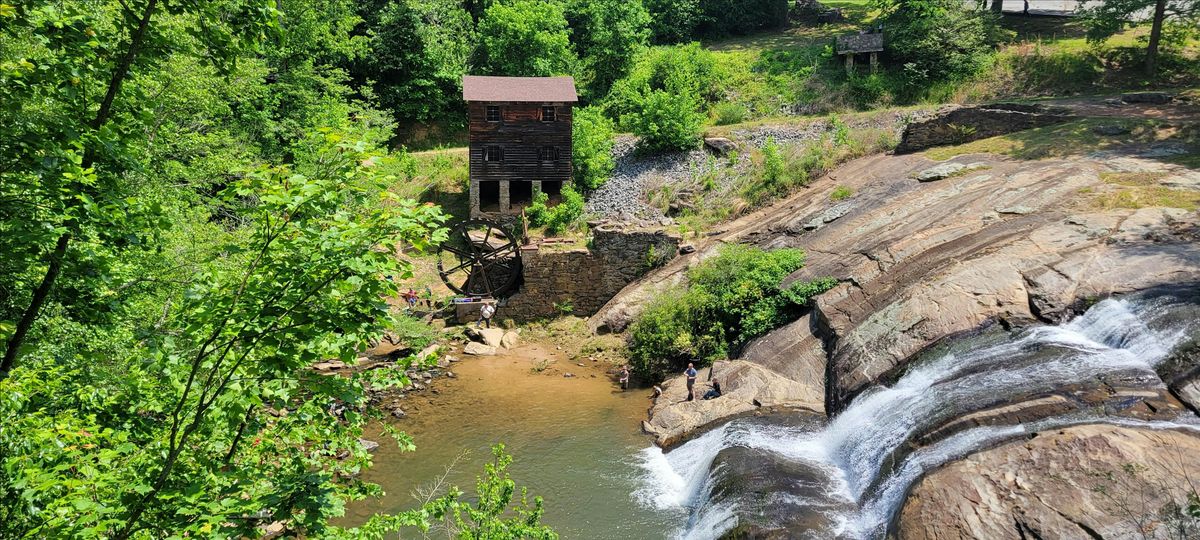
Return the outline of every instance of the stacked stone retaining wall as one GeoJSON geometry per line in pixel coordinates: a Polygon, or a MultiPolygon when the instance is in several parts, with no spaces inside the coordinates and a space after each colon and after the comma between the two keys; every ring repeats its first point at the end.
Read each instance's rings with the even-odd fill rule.
{"type": "Polygon", "coordinates": [[[1070,121],[1077,118],[1058,108],[1028,104],[1000,103],[973,107],[960,107],[943,112],[928,120],[909,124],[905,129],[900,143],[895,150],[898,154],[914,152],[936,146],[957,144],[1070,121]]]}
{"type": "Polygon", "coordinates": [[[519,291],[498,309],[497,318],[524,321],[555,316],[567,313],[582,316],[591,316],[628,284],[643,275],[656,265],[664,263],[677,256],[680,238],[661,230],[628,230],[600,227],[594,230],[590,249],[581,248],[565,249],[559,246],[533,245],[522,249],[523,282],[519,291]]]}

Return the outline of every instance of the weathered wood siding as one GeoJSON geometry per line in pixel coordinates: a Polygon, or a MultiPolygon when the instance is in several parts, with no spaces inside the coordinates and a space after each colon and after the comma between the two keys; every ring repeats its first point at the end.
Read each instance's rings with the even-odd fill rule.
{"type": "Polygon", "coordinates": [[[572,105],[559,103],[497,103],[473,102],[468,104],[469,124],[469,164],[472,183],[491,180],[566,181],[570,179],[572,168],[572,139],[571,135],[572,105]],[[485,146],[500,146],[503,150],[503,162],[484,162],[484,150],[485,146]],[[552,146],[558,148],[558,159],[547,163],[539,158],[542,146],[552,146]],[[501,122],[487,122],[486,111],[489,105],[499,106],[501,110],[501,122]],[[542,106],[556,106],[556,119],[550,123],[541,121],[542,106]]]}

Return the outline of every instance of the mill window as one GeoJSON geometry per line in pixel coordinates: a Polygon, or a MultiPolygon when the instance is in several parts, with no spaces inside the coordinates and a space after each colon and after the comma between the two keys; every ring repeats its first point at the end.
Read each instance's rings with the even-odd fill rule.
{"type": "Polygon", "coordinates": [[[552,106],[546,106],[542,107],[541,120],[544,122],[552,122],[556,120],[556,108],[552,106]]]}
{"type": "Polygon", "coordinates": [[[541,161],[557,161],[559,156],[557,148],[552,146],[543,146],[540,150],[539,156],[541,161]]]}
{"type": "Polygon", "coordinates": [[[499,106],[486,106],[486,121],[491,122],[499,122],[501,119],[499,106]]]}
{"type": "Polygon", "coordinates": [[[484,162],[499,162],[503,161],[503,149],[498,146],[488,146],[484,148],[484,162]]]}

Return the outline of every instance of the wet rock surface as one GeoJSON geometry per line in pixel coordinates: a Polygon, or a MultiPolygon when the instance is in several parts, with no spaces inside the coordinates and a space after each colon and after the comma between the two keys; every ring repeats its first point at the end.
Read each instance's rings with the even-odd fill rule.
{"type": "MultiPolygon", "coordinates": [[[[914,487],[898,519],[896,537],[903,540],[939,540],[977,538],[1023,540],[1029,538],[1087,538],[1091,539],[1166,538],[1173,523],[1161,513],[1172,505],[1186,501],[1184,474],[1200,469],[1200,439],[1191,431],[1134,429],[1104,425],[1086,425],[1036,434],[1033,438],[982,451],[930,474],[914,487]]],[[[1199,532],[1194,528],[1183,537],[1199,532]]]]}

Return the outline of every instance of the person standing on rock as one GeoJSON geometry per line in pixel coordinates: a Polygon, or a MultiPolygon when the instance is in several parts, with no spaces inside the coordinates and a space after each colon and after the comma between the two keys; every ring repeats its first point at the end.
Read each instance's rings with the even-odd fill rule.
{"type": "Polygon", "coordinates": [[[491,320],[495,313],[496,309],[492,303],[484,303],[480,309],[480,318],[476,326],[478,328],[486,325],[487,328],[491,329],[491,320]]]}
{"type": "Polygon", "coordinates": [[[694,401],[694,385],[698,374],[693,363],[689,363],[687,369],[684,371],[687,378],[687,388],[688,394],[687,401],[694,401]]]}

